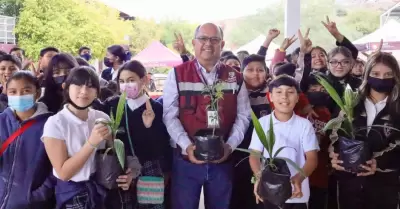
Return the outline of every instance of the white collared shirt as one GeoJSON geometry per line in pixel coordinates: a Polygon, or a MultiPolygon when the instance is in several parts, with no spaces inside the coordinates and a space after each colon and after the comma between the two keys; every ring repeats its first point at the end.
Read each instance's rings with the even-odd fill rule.
{"type": "Polygon", "coordinates": [[[112,79],[110,79],[114,81],[117,77],[118,73],[118,71],[113,69],[112,67],[111,69],[112,79]]]}
{"type": "MultiPolygon", "coordinates": [[[[296,163],[301,169],[305,164],[306,160],[305,157],[305,153],[312,151],[319,150],[318,141],[313,126],[310,121],[295,114],[286,122],[282,122],[275,118],[274,113],[260,118],[259,121],[266,135],[269,129],[270,116],[272,115],[275,135],[275,144],[273,150],[274,154],[280,147],[286,147],[278,155],[278,157],[285,157],[290,159],[296,163]]],[[[309,181],[307,177],[302,183],[302,188],[303,198],[295,198],[287,200],[286,203],[307,203],[310,195],[309,181]]],[[[261,142],[255,130],[253,130],[251,143],[250,144],[249,149],[262,152],[264,157],[269,158],[269,155],[261,142]]],[[[287,163],[292,177],[298,173],[296,169],[287,163]]]]}
{"type": "Polygon", "coordinates": [[[146,101],[150,98],[145,94],[143,94],[143,95],[135,99],[127,99],[127,104],[129,108],[133,111],[138,108],[142,106],[142,105],[146,103],[146,101]]]}
{"type": "Polygon", "coordinates": [[[385,108],[387,101],[388,96],[384,100],[380,101],[375,104],[368,98],[365,99],[364,104],[366,112],[367,117],[367,121],[368,131],[369,133],[370,127],[371,125],[372,127],[373,122],[378,114],[385,108]]]}
{"type": "MultiPolygon", "coordinates": [[[[179,118],[179,95],[174,68],[169,73],[164,85],[163,94],[163,120],[171,137],[171,146],[176,147],[176,144],[180,146],[182,150],[182,154],[186,154],[187,147],[193,143],[190,140],[186,131],[185,131],[179,118]]],[[[250,111],[251,109],[248,96],[248,92],[245,85],[243,83],[237,96],[237,116],[229,137],[227,142],[233,150],[242,142],[250,122],[250,111]]],[[[206,71],[204,67],[201,66],[201,72],[208,84],[213,84],[216,77],[216,68],[209,72],[206,71]]]]}
{"type": "MultiPolygon", "coordinates": [[[[44,127],[43,132],[42,141],[43,137],[47,137],[51,138],[65,141],[65,143],[67,148],[68,156],[71,157],[79,152],[89,138],[91,134],[93,128],[95,124],[96,119],[102,118],[108,120],[110,120],[109,116],[102,112],[93,109],[89,109],[88,118],[86,121],[83,121],[77,117],[64,105],[64,108],[59,112],[53,116],[49,117],[44,127]]],[[[93,151],[91,155],[84,165],[70,180],[76,182],[86,181],[89,180],[91,175],[96,171],[95,162],[95,151],[93,151]]],[[[99,146],[99,148],[104,148],[105,142],[103,141],[99,146]]],[[[55,177],[59,178],[54,168],[53,169],[53,173],[55,177]]]]}

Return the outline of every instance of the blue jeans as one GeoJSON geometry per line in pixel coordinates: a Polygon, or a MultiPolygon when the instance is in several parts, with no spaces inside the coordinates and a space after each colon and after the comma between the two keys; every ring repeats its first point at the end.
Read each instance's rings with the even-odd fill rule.
{"type": "Polygon", "coordinates": [[[200,165],[194,164],[185,159],[183,159],[181,154],[176,149],[174,152],[172,178],[172,209],[198,209],[201,191],[201,189],[204,185],[204,193],[205,209],[229,209],[229,205],[232,191],[232,171],[233,167],[230,161],[219,164],[208,163],[200,165]]]}

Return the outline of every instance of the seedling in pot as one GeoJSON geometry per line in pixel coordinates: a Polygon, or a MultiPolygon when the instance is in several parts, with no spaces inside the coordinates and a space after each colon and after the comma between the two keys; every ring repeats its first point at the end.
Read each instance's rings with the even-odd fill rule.
{"type": "Polygon", "coordinates": [[[111,132],[113,139],[112,141],[107,141],[107,147],[109,148],[106,149],[104,157],[112,150],[113,151],[114,151],[118,159],[118,161],[122,168],[123,170],[125,167],[125,151],[124,144],[120,139],[116,139],[116,136],[118,132],[118,129],[120,125],[124,111],[126,100],[126,92],[122,93],[119,99],[117,107],[117,111],[114,118],[113,112],[111,109],[110,116],[111,121],[107,121],[103,119],[99,119],[94,123],[101,123],[107,125],[111,130],[111,132]]]}

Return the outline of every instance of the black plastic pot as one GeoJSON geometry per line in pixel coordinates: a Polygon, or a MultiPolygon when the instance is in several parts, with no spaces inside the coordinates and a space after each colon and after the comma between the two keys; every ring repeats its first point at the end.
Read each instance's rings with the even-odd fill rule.
{"type": "Polygon", "coordinates": [[[117,182],[116,181],[118,177],[119,176],[124,173],[123,169],[122,169],[120,164],[116,155],[112,150],[105,154],[105,150],[99,150],[96,154],[95,160],[96,164],[96,168],[95,177],[97,183],[108,189],[113,189],[118,188],[117,182]]]}
{"type": "Polygon", "coordinates": [[[359,166],[366,163],[366,161],[370,160],[372,157],[372,153],[368,143],[367,142],[354,139],[350,139],[345,137],[340,136],[338,141],[339,155],[339,159],[343,161],[342,166],[348,171],[354,173],[364,172],[365,170],[359,166]]]}
{"type": "Polygon", "coordinates": [[[201,129],[195,134],[194,139],[194,143],[196,147],[194,154],[197,160],[206,161],[213,161],[218,160],[222,158],[224,154],[224,144],[223,137],[219,135],[220,131],[216,129],[213,136],[213,129],[201,129]]]}
{"type": "Polygon", "coordinates": [[[286,163],[286,161],[278,159],[274,159],[273,164],[276,166],[266,166],[262,172],[261,178],[257,188],[257,192],[260,197],[264,200],[268,201],[269,203],[279,207],[282,207],[285,202],[292,196],[292,188],[290,180],[291,176],[290,171],[286,163]]]}

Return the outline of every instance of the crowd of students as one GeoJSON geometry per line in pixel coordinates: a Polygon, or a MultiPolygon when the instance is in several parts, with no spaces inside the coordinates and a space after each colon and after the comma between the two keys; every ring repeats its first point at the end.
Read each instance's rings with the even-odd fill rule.
{"type": "Polygon", "coordinates": [[[0,208],[8,209],[31,208],[57,208],[78,209],[109,208],[198,209],[201,190],[203,186],[206,209],[232,209],[279,208],[258,197],[256,190],[263,162],[257,157],[235,150],[237,147],[254,150],[268,156],[250,121],[250,109],[254,112],[266,133],[272,116],[276,138],[276,148],[293,147],[280,152],[279,156],[291,159],[304,169],[305,178],[289,165],[294,194],[282,208],[338,209],[397,209],[399,202],[399,166],[398,133],[384,127],[389,126],[399,129],[400,99],[400,69],[397,61],[392,55],[379,51],[370,55],[366,63],[357,59],[359,52],[349,40],[339,32],[334,22],[328,20],[324,25],[336,40],[337,46],[328,53],[320,46],[313,46],[307,32],[303,35],[299,30],[300,47],[290,54],[285,52],[296,39],[287,37],[277,51],[270,66],[266,66],[265,57],[269,44],[280,34],[278,30],[272,28],[257,55],[241,52],[236,55],[229,51],[223,51],[223,30],[211,23],[203,24],[196,29],[193,41],[194,55],[189,54],[179,37],[174,46],[180,53],[184,63],[170,71],[164,87],[164,95],[156,101],[146,94],[149,79],[145,68],[139,61],[131,61],[130,52],[119,45],[108,46],[104,64],[108,67],[99,75],[88,63],[91,57],[90,47],[82,47],[77,58],[52,47],[42,49],[37,69],[24,58],[22,49],[16,48],[0,56],[0,80],[1,84],[0,107],[0,208]],[[337,150],[327,134],[320,132],[327,122],[338,115],[339,108],[324,88],[317,80],[316,75],[325,78],[342,97],[347,84],[361,96],[354,110],[354,128],[379,125],[362,131],[358,139],[369,142],[375,157],[367,162],[362,173],[351,173],[344,171],[337,150]],[[202,95],[204,85],[214,85],[217,81],[222,81],[224,94],[220,104],[221,125],[224,137],[224,156],[218,161],[204,162],[195,158],[193,137],[198,130],[207,127],[207,106],[210,101],[202,95]],[[115,117],[120,96],[124,91],[127,98],[117,137],[125,143],[126,165],[116,179],[116,187],[106,189],[98,177],[103,162],[98,156],[113,138],[108,125],[97,122],[115,117]],[[150,177],[153,184],[161,183],[160,190],[140,193],[141,177],[150,177]],[[155,198],[160,192],[163,197],[161,201],[155,198]],[[255,176],[256,184],[250,183],[255,176]]]}

